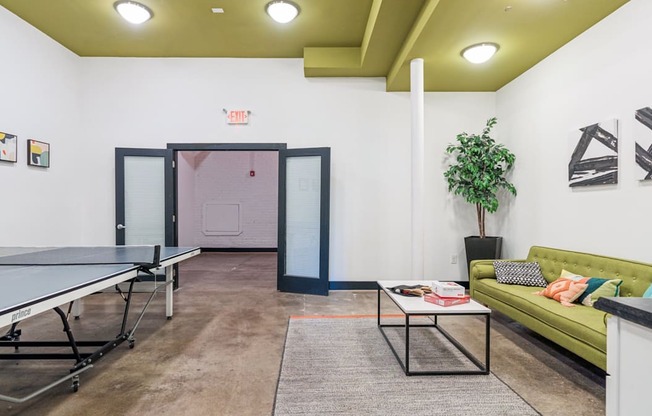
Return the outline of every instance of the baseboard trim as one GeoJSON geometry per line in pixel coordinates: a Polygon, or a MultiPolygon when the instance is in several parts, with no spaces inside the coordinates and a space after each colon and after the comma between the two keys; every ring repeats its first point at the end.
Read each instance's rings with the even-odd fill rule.
{"type": "Polygon", "coordinates": [[[206,248],[202,247],[201,250],[203,252],[277,252],[277,248],[271,247],[266,247],[234,248],[206,248]]]}
{"type": "Polygon", "coordinates": [[[330,281],[329,284],[329,290],[374,290],[378,287],[376,281],[330,281]]]}
{"type": "MultiPolygon", "coordinates": [[[[329,290],[374,290],[378,288],[376,281],[330,281],[329,284],[329,290]]],[[[457,283],[466,288],[464,289],[469,289],[469,281],[458,281],[457,283]]]]}

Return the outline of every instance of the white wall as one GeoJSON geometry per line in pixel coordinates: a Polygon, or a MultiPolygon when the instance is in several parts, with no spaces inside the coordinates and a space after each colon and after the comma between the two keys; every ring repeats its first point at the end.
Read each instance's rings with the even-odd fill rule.
{"type": "Polygon", "coordinates": [[[652,26],[649,21],[652,11],[652,2],[648,0],[633,0],[628,3],[497,93],[497,108],[499,135],[517,155],[517,166],[513,175],[519,194],[505,214],[506,251],[508,256],[523,258],[532,244],[591,252],[651,262],[652,252],[649,248],[650,216],[652,209],[652,184],[638,182],[634,158],[634,110],[652,105],[652,43],[652,26]],[[569,154],[569,131],[611,118],[620,120],[619,157],[619,184],[569,189],[567,178],[569,154]]]}
{"type": "Polygon", "coordinates": [[[179,180],[178,191],[183,194],[184,201],[179,194],[178,225],[180,246],[198,246],[204,248],[277,248],[278,196],[278,151],[232,151],[188,152],[179,152],[179,159],[184,159],[184,164],[180,161],[178,170],[179,180]],[[240,233],[236,235],[218,235],[212,234],[204,229],[204,207],[206,203],[239,204],[240,218],[240,233]],[[194,155],[192,167],[186,160],[188,155],[194,155]],[[193,191],[186,191],[184,187],[192,187],[193,191]],[[184,200],[191,195],[194,195],[192,200],[184,200]],[[250,176],[250,171],[254,171],[254,176],[250,176]],[[182,173],[182,169],[191,171],[182,173]],[[191,175],[192,181],[186,179],[191,175]]]}
{"type": "MultiPolygon", "coordinates": [[[[13,15],[0,8],[0,26],[9,30],[0,40],[0,52],[15,63],[0,83],[15,101],[2,103],[2,129],[19,135],[21,142],[28,135],[53,143],[52,168],[44,172],[26,168],[22,152],[20,166],[0,166],[0,173],[18,177],[10,189],[8,232],[0,232],[0,244],[114,244],[114,147],[164,148],[167,143],[199,142],[222,143],[287,143],[289,148],[327,146],[332,148],[330,280],[367,280],[407,278],[410,265],[410,102],[408,93],[386,93],[384,79],[305,79],[301,59],[175,59],[78,58],[13,15]],[[251,109],[250,126],[227,126],[222,109],[251,109]],[[23,191],[41,178],[47,178],[46,198],[40,199],[23,191]]],[[[477,131],[495,111],[494,93],[426,94],[426,279],[463,277],[463,258],[457,266],[448,262],[450,254],[462,252],[462,236],[476,232],[471,208],[460,208],[457,216],[456,203],[447,193],[442,175],[443,150],[460,130],[477,131]]]]}
{"type": "MultiPolygon", "coordinates": [[[[447,185],[443,175],[446,168],[445,150],[448,144],[454,142],[456,135],[464,131],[471,133],[480,133],[484,127],[487,120],[495,115],[495,93],[426,93],[425,129],[426,133],[425,193],[425,272],[429,279],[468,281],[466,258],[463,237],[478,234],[475,206],[467,203],[463,199],[448,192],[447,185]],[[450,264],[452,255],[457,256],[457,264],[450,264]]],[[[487,235],[499,235],[500,225],[504,220],[505,211],[500,210],[496,214],[486,217],[487,235]]],[[[493,135],[494,139],[501,140],[498,135],[493,135]]]]}
{"type": "Polygon", "coordinates": [[[2,32],[0,39],[0,55],[2,59],[0,70],[0,131],[18,135],[18,163],[0,162],[0,218],[0,246],[35,245],[80,244],[86,234],[92,234],[93,229],[83,229],[79,220],[84,202],[88,197],[79,176],[83,159],[94,157],[92,149],[81,139],[78,95],[79,87],[79,58],[0,6],[0,25],[2,32]],[[26,148],[28,138],[51,143],[51,168],[27,167],[26,148]]]}
{"type": "MultiPolygon", "coordinates": [[[[332,148],[331,195],[331,280],[370,280],[407,277],[410,264],[410,103],[408,93],[386,93],[384,79],[308,79],[303,76],[302,60],[295,59],[153,59],[81,58],[81,82],[84,129],[102,157],[88,179],[103,189],[113,190],[113,148],[117,146],[132,147],[161,147],[173,142],[243,143],[248,142],[287,143],[289,148],[328,146],[332,148]],[[230,126],[225,123],[223,109],[251,109],[251,123],[247,126],[230,126]]],[[[462,234],[451,234],[469,226],[453,220],[454,214],[441,204],[448,198],[441,172],[442,151],[458,131],[480,128],[494,112],[494,93],[450,94],[427,94],[426,104],[428,177],[427,184],[427,274],[429,279],[442,276],[457,279],[461,267],[447,263],[449,254],[460,251],[462,234]]],[[[107,192],[88,200],[87,210],[98,213],[98,230],[94,237],[100,243],[111,244],[113,240],[113,193],[107,192]]]]}

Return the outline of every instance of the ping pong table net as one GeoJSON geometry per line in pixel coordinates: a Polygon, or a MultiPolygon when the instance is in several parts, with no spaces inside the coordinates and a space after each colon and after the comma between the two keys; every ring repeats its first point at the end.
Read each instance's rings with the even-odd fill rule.
{"type": "Polygon", "coordinates": [[[160,259],[161,245],[152,246],[109,246],[85,247],[0,247],[0,266],[42,266],[87,265],[131,265],[138,266],[143,272],[160,266],[160,259]]]}

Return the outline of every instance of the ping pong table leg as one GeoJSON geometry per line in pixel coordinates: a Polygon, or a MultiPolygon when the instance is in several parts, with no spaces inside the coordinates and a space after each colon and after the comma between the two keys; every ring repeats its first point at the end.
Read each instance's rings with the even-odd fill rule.
{"type": "Polygon", "coordinates": [[[72,350],[72,352],[75,357],[77,363],[81,363],[83,360],[79,352],[76,341],[73,334],[68,322],[66,315],[58,306],[52,309],[58,314],[61,319],[64,328],[64,332],[65,332],[69,341],[69,345],[72,350]]]}
{"type": "MultiPolygon", "coordinates": [[[[17,329],[17,327],[20,322],[14,322],[11,327],[6,333],[5,335],[0,335],[0,341],[20,341],[20,337],[22,333],[22,329],[17,329]]],[[[19,348],[18,346],[15,346],[15,351],[18,352],[19,348]]]]}
{"type": "Polygon", "coordinates": [[[174,279],[173,274],[174,266],[170,265],[165,268],[166,284],[166,316],[168,320],[172,319],[173,313],[173,285],[172,283],[174,279]]]}
{"type": "MultiPolygon", "coordinates": [[[[129,291],[127,296],[125,299],[125,307],[122,321],[120,334],[125,334],[126,332],[126,328],[127,322],[133,291],[134,284],[136,280],[137,279],[132,279],[130,282],[129,287],[129,291]]],[[[130,346],[131,349],[134,346],[130,346]]]]}
{"type": "Polygon", "coordinates": [[[83,303],[82,299],[78,299],[72,302],[72,314],[75,320],[79,319],[83,311],[83,303]]]}

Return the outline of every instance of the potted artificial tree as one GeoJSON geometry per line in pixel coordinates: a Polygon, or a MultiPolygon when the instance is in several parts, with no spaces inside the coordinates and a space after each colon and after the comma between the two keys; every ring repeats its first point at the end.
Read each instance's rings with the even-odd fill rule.
{"type": "Polygon", "coordinates": [[[481,135],[462,133],[457,135],[456,143],[447,145],[446,152],[452,159],[450,165],[444,175],[447,181],[449,191],[461,196],[468,202],[475,205],[479,235],[465,238],[465,244],[468,268],[472,260],[481,259],[496,259],[501,257],[502,237],[486,237],[485,216],[486,212],[495,213],[500,205],[497,196],[499,190],[504,189],[516,196],[516,188],[505,177],[515,162],[515,156],[504,145],[496,143],[490,136],[490,131],[497,121],[495,117],[488,120],[481,135]]]}

